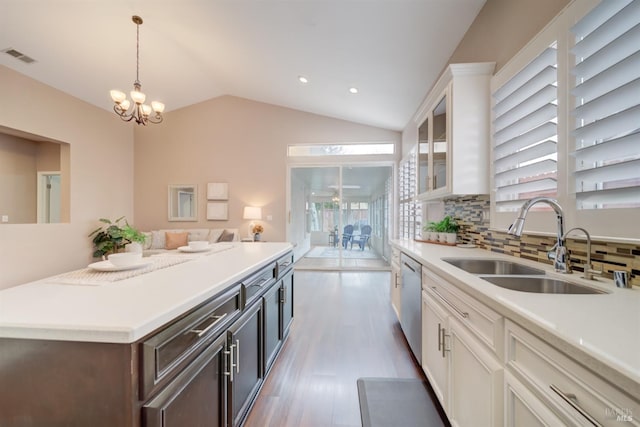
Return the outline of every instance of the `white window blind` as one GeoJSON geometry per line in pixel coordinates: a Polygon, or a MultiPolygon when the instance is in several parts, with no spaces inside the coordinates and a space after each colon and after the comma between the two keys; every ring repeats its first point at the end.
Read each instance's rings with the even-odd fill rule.
{"type": "Polygon", "coordinates": [[[495,198],[497,212],[514,211],[520,208],[522,201],[535,196],[543,196],[555,197],[557,193],[557,65],[557,51],[555,43],[545,50],[493,93],[494,102],[493,141],[495,198]]]}
{"type": "Polygon", "coordinates": [[[571,52],[575,54],[575,65],[572,69],[575,79],[575,87],[571,94],[575,97],[575,127],[573,133],[575,140],[575,183],[577,209],[600,209],[640,207],[640,0],[602,1],[570,30],[575,37],[575,45],[571,52]]]}
{"type": "Polygon", "coordinates": [[[420,235],[421,219],[421,204],[414,200],[417,193],[417,162],[415,150],[412,150],[408,156],[400,163],[399,172],[399,238],[412,239],[420,235]]]}

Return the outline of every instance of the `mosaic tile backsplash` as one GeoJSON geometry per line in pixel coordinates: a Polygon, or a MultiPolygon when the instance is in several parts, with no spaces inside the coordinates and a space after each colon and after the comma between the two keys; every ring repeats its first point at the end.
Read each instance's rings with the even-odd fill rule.
{"type": "MultiPolygon", "coordinates": [[[[484,214],[490,210],[489,195],[467,196],[446,200],[444,206],[445,214],[454,217],[461,226],[458,234],[464,243],[472,242],[480,247],[493,252],[502,253],[544,263],[551,264],[547,257],[547,250],[555,244],[555,237],[538,236],[523,234],[521,238],[515,238],[502,231],[489,230],[489,221],[484,214]]],[[[602,271],[602,277],[613,279],[613,270],[624,270],[628,272],[631,284],[640,286],[640,245],[593,240],[591,250],[591,260],[594,270],[602,271]]],[[[569,250],[572,267],[575,271],[582,271],[582,266],[586,259],[586,239],[577,236],[567,238],[567,246],[569,250]]]]}

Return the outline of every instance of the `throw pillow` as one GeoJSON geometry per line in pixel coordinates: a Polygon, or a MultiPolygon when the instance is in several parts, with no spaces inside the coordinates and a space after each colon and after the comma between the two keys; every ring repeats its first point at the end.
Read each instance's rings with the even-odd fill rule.
{"type": "Polygon", "coordinates": [[[220,236],[217,241],[218,242],[232,242],[234,238],[234,233],[229,231],[225,229],[220,236]]]}
{"type": "Polygon", "coordinates": [[[178,232],[180,233],[172,232],[165,232],[165,249],[171,250],[172,249],[176,249],[182,246],[186,246],[188,243],[188,238],[189,232],[178,232]]]}

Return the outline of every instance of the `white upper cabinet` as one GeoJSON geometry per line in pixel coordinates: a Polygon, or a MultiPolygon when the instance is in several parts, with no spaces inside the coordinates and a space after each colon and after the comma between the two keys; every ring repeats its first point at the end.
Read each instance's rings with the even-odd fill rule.
{"type": "Polygon", "coordinates": [[[418,130],[418,179],[419,199],[426,200],[455,195],[478,194],[489,194],[489,147],[490,101],[489,83],[495,67],[495,63],[470,63],[468,64],[450,64],[435,85],[419,109],[413,120],[418,130]]]}

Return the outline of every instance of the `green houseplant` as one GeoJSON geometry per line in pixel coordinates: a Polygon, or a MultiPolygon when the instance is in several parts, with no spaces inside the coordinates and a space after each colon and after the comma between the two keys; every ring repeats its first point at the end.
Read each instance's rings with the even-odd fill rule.
{"type": "Polygon", "coordinates": [[[88,237],[93,237],[92,242],[94,246],[93,256],[96,258],[100,257],[104,257],[108,254],[112,253],[116,253],[123,249],[127,244],[135,242],[142,244],[145,242],[145,235],[133,227],[122,216],[114,221],[104,218],[100,218],[99,221],[105,224],[97,229],[90,233],[88,237]],[[124,219],[124,225],[120,224],[124,219]]]}
{"type": "Polygon", "coordinates": [[[451,217],[447,215],[438,224],[438,230],[440,234],[438,241],[451,244],[455,244],[457,237],[457,231],[459,230],[459,226],[457,222],[451,217]]]}
{"type": "Polygon", "coordinates": [[[455,243],[459,226],[457,222],[452,217],[447,215],[440,222],[430,222],[423,227],[423,231],[427,232],[427,240],[444,242],[449,243],[455,243]]]}

